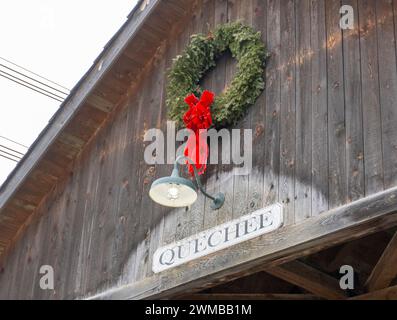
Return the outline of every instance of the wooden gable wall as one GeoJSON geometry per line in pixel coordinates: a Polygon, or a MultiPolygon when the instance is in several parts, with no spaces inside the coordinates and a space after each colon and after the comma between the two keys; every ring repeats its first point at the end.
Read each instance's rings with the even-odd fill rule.
{"type": "MultiPolygon", "coordinates": [[[[68,179],[59,185],[37,211],[34,218],[0,268],[0,298],[82,298],[126,284],[143,281],[152,276],[151,266],[153,253],[159,247],[278,201],[284,204],[286,212],[286,225],[293,225],[332,209],[397,185],[397,81],[396,52],[397,0],[355,0],[347,1],[325,0],[198,0],[194,13],[183,32],[175,39],[171,38],[140,83],[139,88],[107,121],[76,162],[68,179]],[[165,84],[166,72],[175,56],[183,50],[191,34],[208,31],[219,24],[240,19],[259,31],[272,54],[266,72],[266,90],[237,127],[254,129],[253,170],[249,176],[234,176],[231,166],[210,166],[205,182],[207,192],[223,191],[226,195],[226,205],[217,212],[210,210],[208,202],[202,195],[189,211],[161,208],[148,198],[151,181],[171,173],[171,166],[145,164],[143,135],[148,128],[166,128],[165,84]],[[55,272],[55,291],[45,291],[38,287],[39,269],[43,265],[52,265],[55,272]],[[355,29],[342,32],[339,25],[341,3],[353,5],[355,12],[355,29]]],[[[219,60],[218,67],[204,79],[203,86],[218,93],[232,80],[235,64],[229,57],[219,60]]]]}

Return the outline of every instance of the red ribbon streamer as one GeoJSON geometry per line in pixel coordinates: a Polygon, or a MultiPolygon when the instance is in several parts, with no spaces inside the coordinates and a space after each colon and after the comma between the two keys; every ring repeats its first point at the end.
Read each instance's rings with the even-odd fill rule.
{"type": "MultiPolygon", "coordinates": [[[[207,129],[212,126],[212,118],[210,108],[214,100],[214,95],[212,92],[205,90],[199,100],[194,94],[192,94],[186,97],[185,102],[189,105],[189,109],[184,116],[183,120],[187,128],[192,130],[194,133],[189,136],[185,150],[183,154],[194,161],[199,175],[203,175],[207,167],[208,150],[207,139],[207,129]]],[[[189,172],[194,175],[193,166],[187,162],[189,168],[189,172]]]]}

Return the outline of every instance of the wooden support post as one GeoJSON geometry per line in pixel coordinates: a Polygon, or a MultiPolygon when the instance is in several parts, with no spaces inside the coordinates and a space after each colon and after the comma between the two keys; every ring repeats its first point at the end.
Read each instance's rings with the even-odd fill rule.
{"type": "Polygon", "coordinates": [[[383,289],[388,287],[397,275],[397,233],[396,233],[386,248],[378,262],[371,273],[365,285],[366,289],[371,292],[383,289]]]}

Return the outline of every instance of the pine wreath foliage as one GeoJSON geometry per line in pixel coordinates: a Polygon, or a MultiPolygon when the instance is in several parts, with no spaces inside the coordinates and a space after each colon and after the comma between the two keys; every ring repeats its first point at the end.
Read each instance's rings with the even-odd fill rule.
{"type": "Polygon", "coordinates": [[[210,70],[216,67],[216,62],[228,49],[237,61],[237,72],[229,87],[222,93],[215,98],[211,111],[215,127],[220,128],[234,125],[239,120],[243,117],[249,106],[253,105],[265,88],[264,73],[268,53],[262,41],[260,32],[256,32],[250,27],[237,22],[225,24],[218,27],[213,34],[206,36],[202,34],[193,35],[189,44],[181,55],[177,56],[173,61],[173,65],[168,75],[167,96],[166,103],[168,107],[170,119],[176,121],[178,126],[183,126],[183,116],[188,108],[183,99],[192,92],[200,96],[203,90],[199,85],[200,80],[210,70]]]}

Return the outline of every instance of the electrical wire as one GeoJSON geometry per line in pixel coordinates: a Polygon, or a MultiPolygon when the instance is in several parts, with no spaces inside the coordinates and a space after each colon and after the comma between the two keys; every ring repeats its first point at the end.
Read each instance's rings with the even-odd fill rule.
{"type": "Polygon", "coordinates": [[[11,77],[16,80],[23,82],[24,84],[29,85],[39,90],[41,90],[48,94],[49,94],[56,97],[60,99],[64,99],[64,97],[58,95],[45,89],[40,87],[25,80],[18,78],[18,77],[11,74],[2,70],[0,70],[0,75],[2,72],[3,76],[4,74],[9,77],[11,77]]]}
{"type": "Polygon", "coordinates": [[[20,159],[18,160],[13,159],[7,156],[3,155],[0,153],[0,157],[2,157],[15,162],[18,163],[20,159]]]}
{"type": "Polygon", "coordinates": [[[34,91],[50,98],[59,102],[63,102],[64,100],[59,99],[44,93],[29,86],[15,80],[0,73],[0,76],[16,83],[34,91]]]}
{"type": "Polygon", "coordinates": [[[21,158],[23,157],[20,157],[6,151],[0,149],[0,152],[12,157],[17,158],[19,160],[23,159],[21,158]]]}
{"type": "Polygon", "coordinates": [[[28,149],[28,148],[27,146],[15,141],[8,138],[0,135],[0,138],[4,139],[8,141],[16,144],[23,147],[28,149]]]}
{"type": "Polygon", "coordinates": [[[55,88],[49,85],[35,79],[20,72],[4,65],[0,63],[0,67],[3,67],[11,71],[29,79],[38,83],[51,89],[67,96],[69,94],[65,92],[55,88]]]}
{"type": "MultiPolygon", "coordinates": [[[[57,93],[68,96],[69,89],[61,85],[27,69],[0,56],[0,59],[31,74],[37,77],[61,88],[67,91],[60,90],[33,77],[6,65],[0,63],[0,67],[7,69],[10,73],[0,69],[0,76],[11,81],[59,102],[63,102],[66,97],[59,96],[57,93]],[[55,93],[48,90],[50,90],[57,92],[55,93]]],[[[23,153],[7,146],[0,144],[0,157],[1,157],[14,162],[19,162],[24,155],[23,153]]],[[[16,144],[20,146],[28,149],[28,147],[22,144],[10,139],[0,135],[0,138],[4,139],[8,141],[16,144]]]]}
{"type": "Polygon", "coordinates": [[[44,77],[25,68],[2,57],[0,57],[0,59],[13,65],[30,73],[40,78],[56,85],[68,91],[70,91],[71,90],[59,84],[44,77]]]}
{"type": "Polygon", "coordinates": [[[14,149],[8,147],[1,144],[0,143],[0,148],[4,148],[10,151],[18,154],[22,156],[24,155],[24,154],[14,149]]]}

